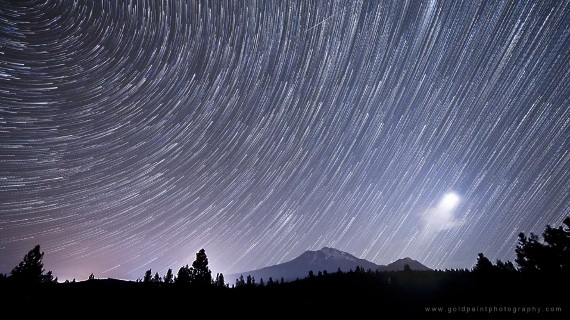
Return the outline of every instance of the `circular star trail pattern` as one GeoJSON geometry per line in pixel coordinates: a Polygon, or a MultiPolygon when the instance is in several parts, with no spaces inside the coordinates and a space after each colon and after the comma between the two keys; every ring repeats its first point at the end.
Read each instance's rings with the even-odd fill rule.
{"type": "Polygon", "coordinates": [[[0,272],[8,273],[36,243],[46,252],[45,267],[61,279],[96,277],[139,278],[149,269],[162,273],[192,262],[198,249],[205,247],[213,272],[230,273],[254,269],[291,260],[304,251],[330,246],[383,265],[408,255],[433,268],[471,268],[479,251],[492,259],[513,259],[517,233],[541,232],[547,224],[559,225],[570,208],[570,1],[242,1],[47,0],[41,1],[1,1],[0,9],[0,272]]]}

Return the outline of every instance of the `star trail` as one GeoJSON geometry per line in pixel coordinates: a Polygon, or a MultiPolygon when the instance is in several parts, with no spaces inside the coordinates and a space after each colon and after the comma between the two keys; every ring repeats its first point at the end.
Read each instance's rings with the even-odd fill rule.
{"type": "Polygon", "coordinates": [[[4,1],[0,1],[0,273],[8,273],[36,243],[45,251],[45,267],[61,280],[90,276],[138,279],[149,269],[161,273],[192,263],[199,248],[205,248],[213,272],[241,272],[288,261],[305,251],[333,247],[382,265],[408,255],[432,268],[471,268],[480,251],[491,259],[513,260],[517,233],[542,232],[547,223],[557,227],[570,212],[570,1],[329,1],[73,0],[4,1]]]}

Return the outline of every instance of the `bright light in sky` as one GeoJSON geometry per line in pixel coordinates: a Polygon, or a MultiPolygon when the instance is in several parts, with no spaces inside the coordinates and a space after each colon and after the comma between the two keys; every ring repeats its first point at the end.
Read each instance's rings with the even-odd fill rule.
{"type": "Polygon", "coordinates": [[[450,193],[445,194],[441,201],[439,205],[440,209],[447,211],[452,211],[458,205],[460,201],[460,197],[456,194],[454,192],[450,192],[450,193]]]}
{"type": "Polygon", "coordinates": [[[423,218],[424,225],[423,230],[428,234],[434,234],[440,231],[450,229],[450,228],[460,226],[461,222],[456,219],[454,211],[460,202],[460,198],[455,192],[448,192],[443,196],[438,205],[427,210],[423,218]]]}

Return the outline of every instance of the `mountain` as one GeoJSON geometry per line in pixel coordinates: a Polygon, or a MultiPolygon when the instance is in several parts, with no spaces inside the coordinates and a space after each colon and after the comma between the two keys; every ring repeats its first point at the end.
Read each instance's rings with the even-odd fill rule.
{"type": "Polygon", "coordinates": [[[405,258],[401,259],[399,259],[385,266],[381,266],[376,270],[381,271],[399,271],[404,270],[405,265],[407,264],[410,268],[412,270],[423,271],[427,271],[432,270],[419,262],[408,257],[405,258]]]}
{"type": "Polygon", "coordinates": [[[262,277],[266,284],[270,277],[275,281],[280,281],[281,277],[286,281],[292,281],[296,279],[302,279],[308,276],[309,271],[313,271],[315,275],[320,271],[326,271],[330,273],[337,272],[339,269],[344,272],[351,270],[355,270],[357,266],[366,270],[379,270],[384,271],[403,270],[405,264],[408,264],[412,270],[429,270],[429,268],[414,260],[407,258],[398,260],[386,266],[376,264],[366,260],[358,258],[348,253],[333,248],[325,247],[316,251],[306,251],[293,260],[284,263],[271,266],[260,269],[227,275],[225,275],[225,281],[231,285],[242,275],[245,279],[250,274],[258,284],[262,277]]]}
{"type": "Polygon", "coordinates": [[[262,277],[266,283],[271,276],[274,281],[278,281],[282,278],[286,281],[292,281],[298,278],[301,279],[307,276],[311,270],[316,274],[320,271],[335,272],[339,269],[344,272],[351,270],[355,270],[357,266],[366,269],[376,270],[380,266],[366,260],[357,258],[350,254],[333,248],[324,247],[320,250],[314,251],[306,251],[297,257],[290,261],[256,270],[242,272],[225,276],[226,283],[234,284],[236,279],[241,275],[245,278],[249,275],[255,278],[257,284],[262,277]]]}

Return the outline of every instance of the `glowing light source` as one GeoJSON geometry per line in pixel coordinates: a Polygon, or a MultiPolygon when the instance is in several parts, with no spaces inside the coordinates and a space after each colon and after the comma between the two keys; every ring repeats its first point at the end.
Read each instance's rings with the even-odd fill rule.
{"type": "Polygon", "coordinates": [[[460,202],[460,198],[456,193],[452,192],[445,194],[441,201],[440,200],[439,208],[446,211],[451,211],[455,209],[459,203],[460,202]]]}

